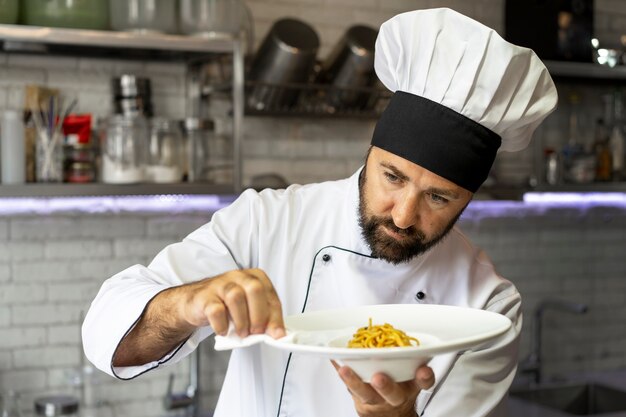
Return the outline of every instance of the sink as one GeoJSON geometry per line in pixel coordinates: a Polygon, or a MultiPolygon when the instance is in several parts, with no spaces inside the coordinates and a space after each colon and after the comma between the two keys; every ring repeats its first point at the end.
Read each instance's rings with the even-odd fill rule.
{"type": "Polygon", "coordinates": [[[580,383],[582,384],[554,385],[544,386],[512,390],[510,394],[517,398],[574,415],[594,416],[614,412],[626,411],[626,391],[615,389],[604,385],[593,383],[580,383]]]}

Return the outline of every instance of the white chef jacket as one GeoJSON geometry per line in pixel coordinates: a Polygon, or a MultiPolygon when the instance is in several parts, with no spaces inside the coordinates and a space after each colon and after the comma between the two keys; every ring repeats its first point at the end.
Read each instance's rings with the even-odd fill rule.
{"type": "MultiPolygon", "coordinates": [[[[215,213],[211,221],[192,233],[181,242],[165,247],[147,267],[135,265],[105,281],[92,304],[83,324],[83,341],[86,356],[98,368],[121,379],[130,379],[152,369],[178,361],[194,350],[212,331],[210,327],[200,328],[183,344],[158,361],[131,367],[112,367],[112,357],[117,345],[138,319],[149,300],[164,289],[241,268],[261,268],[270,277],[281,301],[284,315],[324,309],[372,304],[417,303],[452,305],[482,309],[506,315],[514,322],[512,328],[498,340],[469,351],[437,356],[430,362],[436,377],[436,386],[419,394],[416,407],[419,414],[429,417],[471,417],[504,415],[506,393],[515,373],[519,334],[521,327],[520,295],[512,283],[500,277],[484,253],[473,246],[457,228],[427,253],[405,264],[394,265],[372,257],[358,224],[359,170],[348,179],[302,186],[295,185],[283,190],[246,191],[231,205],[215,213]]],[[[351,396],[328,359],[288,353],[261,344],[233,351],[215,413],[215,417],[304,417],[357,416],[351,396]]]]}

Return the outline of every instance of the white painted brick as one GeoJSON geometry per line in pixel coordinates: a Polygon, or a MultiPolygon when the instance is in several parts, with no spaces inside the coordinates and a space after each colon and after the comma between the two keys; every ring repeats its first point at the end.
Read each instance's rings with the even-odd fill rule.
{"type": "MultiPolygon", "coordinates": [[[[151,382],[146,380],[138,379],[132,380],[132,390],[129,389],[127,381],[111,380],[110,382],[104,383],[99,386],[99,393],[104,398],[115,398],[117,401],[132,400],[150,395],[150,390],[151,382]]],[[[150,372],[159,372],[163,373],[162,369],[150,372]]]]}
{"type": "Polygon", "coordinates": [[[79,58],[77,63],[79,72],[96,72],[106,74],[113,74],[114,72],[115,60],[100,58],[79,58]]]}
{"type": "Polygon", "coordinates": [[[149,417],[148,416],[162,415],[164,412],[161,399],[155,399],[152,401],[137,401],[119,402],[115,404],[115,415],[124,416],[149,417]]]}
{"type": "Polygon", "coordinates": [[[58,261],[42,261],[40,262],[16,263],[13,266],[13,279],[18,282],[24,282],[28,281],[37,282],[46,282],[67,280],[71,275],[71,263],[58,261]]]}
{"type": "Polygon", "coordinates": [[[206,217],[192,217],[178,218],[174,217],[170,218],[161,218],[149,219],[147,222],[147,236],[149,237],[178,239],[179,240],[183,238],[193,231],[207,223],[210,219],[210,215],[206,217]]]}
{"type": "MultiPolygon", "coordinates": [[[[9,349],[26,347],[41,346],[45,344],[46,340],[46,332],[45,328],[37,327],[25,327],[24,326],[17,328],[0,328],[0,349],[9,349]]],[[[18,324],[17,319],[14,324],[18,324]]],[[[15,318],[18,314],[14,314],[15,318]]]]}
{"type": "Polygon", "coordinates": [[[80,309],[75,305],[66,304],[60,305],[53,305],[45,304],[34,306],[26,305],[13,307],[13,322],[17,325],[35,325],[58,324],[63,324],[76,322],[78,318],[80,309]]]}
{"type": "Polygon", "coordinates": [[[101,282],[118,272],[123,270],[135,264],[140,263],[140,257],[136,256],[134,257],[128,257],[97,260],[88,260],[78,261],[72,264],[69,275],[68,276],[74,279],[89,279],[95,282],[101,282]]]}
{"type": "Polygon", "coordinates": [[[52,302],[73,301],[91,301],[95,296],[100,286],[100,282],[87,282],[85,283],[56,284],[49,286],[48,293],[48,300],[52,302]]]}
{"type": "Polygon", "coordinates": [[[298,158],[322,158],[325,154],[324,143],[322,140],[302,139],[293,139],[276,140],[271,143],[270,154],[277,158],[293,159],[298,158]]]}
{"type": "Polygon", "coordinates": [[[80,236],[81,232],[78,227],[78,223],[76,219],[50,216],[45,218],[20,218],[12,220],[10,226],[10,235],[13,240],[39,240],[51,238],[60,239],[68,239],[80,236]]]}
{"type": "Polygon", "coordinates": [[[0,369],[4,370],[8,370],[13,368],[12,354],[8,351],[0,351],[0,369]]]}
{"type": "Polygon", "coordinates": [[[45,248],[45,256],[49,259],[74,259],[79,258],[83,259],[112,257],[112,247],[111,242],[107,241],[83,240],[79,241],[69,241],[47,242],[45,248]]]}
{"type": "Polygon", "coordinates": [[[114,242],[114,252],[116,256],[130,257],[133,256],[154,256],[168,245],[174,243],[169,240],[143,239],[116,239],[114,242]]]}
{"type": "Polygon", "coordinates": [[[11,278],[11,269],[10,265],[6,264],[0,264],[0,283],[4,282],[8,282],[11,278]]]}
{"type": "Polygon", "coordinates": [[[25,285],[21,284],[10,284],[8,285],[4,285],[0,287],[0,304],[9,305],[21,305],[39,303],[46,299],[46,288],[41,284],[29,284],[25,285]]]}
{"type": "Polygon", "coordinates": [[[51,57],[46,57],[39,55],[31,55],[9,54],[7,64],[9,67],[26,68],[40,68],[48,71],[62,69],[66,71],[75,71],[77,68],[77,58],[59,56],[51,57]]]}
{"type": "Polygon", "coordinates": [[[43,259],[43,244],[38,242],[9,242],[7,243],[0,243],[0,261],[8,261],[12,260],[17,261],[22,261],[38,259],[43,259]]]}
{"type": "Polygon", "coordinates": [[[104,118],[113,113],[113,106],[111,97],[108,92],[101,92],[91,89],[81,89],[77,95],[78,111],[82,113],[90,113],[100,118],[104,118]]]}
{"type": "Polygon", "coordinates": [[[345,165],[339,161],[329,161],[325,159],[313,160],[302,160],[294,162],[291,166],[290,178],[297,183],[307,183],[315,181],[320,181],[341,179],[345,177],[346,169],[345,165]],[[316,175],[312,175],[312,173],[319,173],[316,175]]]}
{"type": "Polygon", "coordinates": [[[371,138],[367,138],[362,140],[355,140],[329,139],[324,141],[324,151],[327,156],[331,158],[346,158],[357,159],[363,163],[365,160],[365,156],[369,147],[371,138]]]}
{"type": "Polygon", "coordinates": [[[44,84],[46,80],[46,72],[42,69],[35,67],[5,67],[0,69],[0,84],[5,85],[16,85],[37,84],[44,84]]]}
{"type": "Polygon", "coordinates": [[[141,61],[125,60],[117,60],[113,62],[113,72],[115,75],[128,74],[133,74],[139,76],[145,76],[145,62],[141,61]]]}
{"type": "Polygon", "coordinates": [[[8,96],[8,91],[9,91],[7,87],[0,86],[0,110],[3,110],[7,108],[8,96]]]}
{"type": "Polygon", "coordinates": [[[78,221],[78,229],[80,229],[82,237],[99,238],[124,237],[139,237],[145,235],[145,218],[130,216],[116,215],[114,216],[89,216],[81,217],[78,221]]]}
{"type": "Polygon", "coordinates": [[[184,91],[184,85],[185,81],[183,77],[165,73],[166,74],[151,74],[150,76],[152,92],[154,96],[171,96],[182,95],[184,91]]]}
{"type": "MultiPolygon", "coordinates": [[[[0,328],[8,327],[10,325],[12,316],[10,307],[6,306],[0,306],[0,328]]],[[[0,347],[1,349],[1,344],[0,347]]]]}
{"type": "Polygon", "coordinates": [[[78,365],[82,354],[77,346],[52,347],[49,346],[41,348],[15,350],[13,357],[16,368],[42,368],[58,366],[73,366],[78,365]]]}
{"type": "Polygon", "coordinates": [[[255,157],[263,157],[271,154],[270,149],[272,142],[271,140],[258,138],[245,138],[244,136],[242,147],[242,153],[244,158],[255,157]]]}
{"type": "Polygon", "coordinates": [[[47,328],[47,337],[48,345],[78,345],[81,343],[80,328],[80,324],[74,324],[72,325],[52,325],[47,328]]]}
{"type": "Polygon", "coordinates": [[[9,387],[17,392],[31,390],[43,390],[46,386],[46,375],[45,370],[40,369],[38,370],[21,370],[2,372],[0,374],[0,386],[5,387],[9,387]]]}

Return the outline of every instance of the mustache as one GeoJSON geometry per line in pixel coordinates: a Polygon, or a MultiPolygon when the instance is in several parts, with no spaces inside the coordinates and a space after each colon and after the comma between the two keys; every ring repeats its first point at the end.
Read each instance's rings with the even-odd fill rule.
{"type": "Polygon", "coordinates": [[[421,231],[417,230],[413,225],[405,229],[400,228],[395,225],[392,218],[384,217],[377,217],[379,216],[373,218],[373,220],[377,226],[383,226],[392,231],[402,236],[409,237],[415,237],[421,240],[425,239],[425,235],[421,231]]]}

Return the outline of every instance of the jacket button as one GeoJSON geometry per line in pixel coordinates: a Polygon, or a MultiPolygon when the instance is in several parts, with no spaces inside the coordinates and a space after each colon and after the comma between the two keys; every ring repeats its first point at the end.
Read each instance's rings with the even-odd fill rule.
{"type": "Polygon", "coordinates": [[[421,300],[425,298],[425,293],[421,291],[420,291],[416,293],[415,297],[417,300],[421,300]]]}
{"type": "Polygon", "coordinates": [[[328,254],[324,254],[322,257],[323,262],[329,262],[331,258],[332,257],[328,254]]]}

